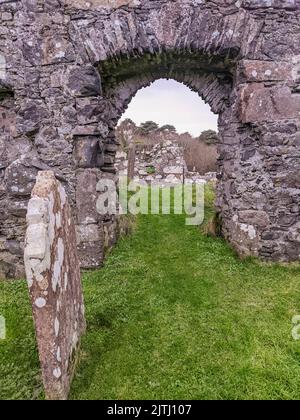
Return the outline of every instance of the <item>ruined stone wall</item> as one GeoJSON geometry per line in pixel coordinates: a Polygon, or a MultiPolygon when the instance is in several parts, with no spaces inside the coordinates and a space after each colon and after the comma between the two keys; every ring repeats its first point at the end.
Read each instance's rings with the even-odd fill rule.
{"type": "Polygon", "coordinates": [[[32,306],[43,379],[47,399],[67,399],[76,360],[76,352],[80,343],[80,339],[85,330],[84,306],[81,285],[79,259],[77,253],[75,229],[65,191],[55,177],[53,172],[49,171],[39,172],[28,206],[27,219],[27,228],[25,246],[25,267],[32,306]]]}
{"type": "MultiPolygon", "coordinates": [[[[184,182],[184,178],[187,173],[187,166],[184,157],[184,149],[175,142],[165,140],[164,142],[159,142],[151,147],[147,147],[147,145],[136,147],[135,160],[135,166],[134,175],[136,180],[148,183],[156,183],[161,186],[165,183],[175,184],[184,182]]],[[[127,176],[128,170],[128,153],[120,151],[117,151],[115,164],[118,177],[127,176]]]]}
{"type": "Polygon", "coordinates": [[[83,213],[90,212],[97,194],[95,190],[89,198],[85,192],[87,186],[91,189],[96,179],[113,174],[116,149],[114,130],[119,118],[138,89],[161,77],[174,78],[198,92],[218,114],[221,137],[218,206],[222,216],[225,236],[241,254],[256,255],[271,260],[298,260],[300,252],[299,200],[300,196],[298,151],[300,99],[299,76],[300,58],[300,0],[254,0],[120,1],[14,0],[0,3],[0,88],[1,104],[0,143],[0,276],[14,277],[22,274],[21,258],[24,239],[26,206],[38,171],[50,168],[65,186],[78,227],[80,256],[85,255],[83,265],[97,266],[101,263],[103,242],[114,242],[115,220],[102,220],[94,212],[90,218],[83,213]]]}

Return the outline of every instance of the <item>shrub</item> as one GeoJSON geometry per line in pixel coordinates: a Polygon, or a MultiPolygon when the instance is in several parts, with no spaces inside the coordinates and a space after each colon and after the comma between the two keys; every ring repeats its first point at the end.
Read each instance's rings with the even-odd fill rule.
{"type": "Polygon", "coordinates": [[[217,169],[217,159],[218,155],[217,153],[217,149],[215,145],[208,145],[195,139],[190,136],[182,135],[184,136],[179,136],[179,143],[183,146],[184,150],[184,155],[188,170],[193,172],[196,171],[202,174],[209,172],[215,172],[217,169]]]}
{"type": "Polygon", "coordinates": [[[156,170],[154,166],[150,166],[146,168],[147,175],[148,174],[150,175],[155,174],[156,170]]]}

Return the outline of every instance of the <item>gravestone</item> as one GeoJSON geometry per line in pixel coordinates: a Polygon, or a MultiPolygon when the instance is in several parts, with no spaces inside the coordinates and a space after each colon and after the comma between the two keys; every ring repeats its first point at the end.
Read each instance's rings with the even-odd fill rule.
{"type": "Polygon", "coordinates": [[[64,188],[56,179],[53,172],[49,171],[39,172],[28,206],[27,217],[27,227],[24,254],[26,273],[31,300],[43,380],[47,399],[66,399],[68,395],[76,360],[76,355],[80,343],[80,339],[85,330],[84,305],[81,285],[79,261],[77,253],[75,227],[72,220],[70,208],[64,188]]]}

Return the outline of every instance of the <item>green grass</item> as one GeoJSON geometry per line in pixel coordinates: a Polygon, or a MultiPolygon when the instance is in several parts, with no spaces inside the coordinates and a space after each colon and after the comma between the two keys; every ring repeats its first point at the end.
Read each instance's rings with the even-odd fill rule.
{"type": "Polygon", "coordinates": [[[5,341],[0,341],[0,399],[34,399],[42,397],[42,389],[38,359],[36,348],[31,309],[26,282],[22,281],[18,281],[11,283],[0,282],[0,314],[6,318],[7,336],[5,341]]]}
{"type": "MultiPolygon", "coordinates": [[[[254,260],[240,261],[224,241],[204,236],[197,227],[185,227],[185,216],[139,216],[134,234],[121,240],[109,256],[103,270],[84,274],[84,290],[87,313],[88,331],[82,342],[81,357],[70,395],[71,399],[298,399],[300,395],[300,343],[291,338],[292,317],[300,313],[300,269],[297,264],[288,267],[262,264],[254,260]]],[[[41,390],[31,317],[25,283],[18,282],[13,284],[0,283],[0,312],[7,317],[8,339],[0,344],[0,398],[41,398],[41,390]]]]}

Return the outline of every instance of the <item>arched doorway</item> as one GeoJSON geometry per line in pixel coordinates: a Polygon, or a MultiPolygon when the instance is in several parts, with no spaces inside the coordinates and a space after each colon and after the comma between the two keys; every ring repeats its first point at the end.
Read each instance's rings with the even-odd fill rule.
{"type": "Polygon", "coordinates": [[[296,261],[300,256],[299,221],[299,161],[297,154],[299,131],[299,32],[293,16],[300,11],[295,2],[284,3],[262,1],[224,2],[137,1],[99,2],[66,1],[61,5],[17,5],[22,13],[14,13],[1,48],[1,62],[6,65],[5,82],[15,94],[12,112],[16,114],[16,132],[4,142],[28,140],[29,150],[19,152],[3,165],[1,176],[4,191],[1,195],[0,214],[6,214],[1,227],[4,246],[1,259],[9,264],[12,257],[22,259],[7,240],[22,243],[25,229],[25,215],[29,192],[9,187],[21,173],[25,183],[32,182],[40,168],[51,168],[64,183],[73,206],[78,227],[79,249],[85,261],[82,266],[96,267],[100,264],[104,239],[114,243],[115,220],[102,220],[93,212],[96,180],[104,176],[113,176],[115,155],[114,128],[130,100],[140,88],[159,78],[172,78],[197,91],[219,117],[221,170],[217,204],[223,218],[223,233],[240,255],[253,255],[267,260],[296,261]]]}
{"type": "MultiPolygon", "coordinates": [[[[210,106],[213,112],[219,115],[219,129],[221,140],[219,147],[220,180],[217,193],[218,197],[217,203],[223,222],[223,231],[225,236],[237,250],[240,255],[254,255],[259,256],[261,244],[260,239],[261,232],[268,228],[270,222],[266,213],[261,206],[261,194],[256,200],[253,195],[251,203],[245,202],[243,194],[237,191],[241,182],[246,183],[249,176],[249,166],[254,165],[253,172],[261,172],[261,178],[263,183],[264,176],[260,158],[254,146],[257,136],[251,125],[238,122],[240,110],[237,105],[234,84],[237,68],[236,58],[228,54],[224,56],[220,55],[212,56],[191,52],[169,51],[155,54],[146,54],[136,57],[122,57],[101,62],[97,65],[102,83],[102,90],[109,108],[108,133],[103,147],[106,153],[106,159],[101,169],[106,173],[114,173],[114,157],[116,149],[114,130],[121,116],[136,93],[142,88],[161,78],[171,78],[182,83],[199,94],[210,106]],[[241,152],[241,146],[245,140],[250,143],[250,151],[241,152]],[[255,162],[250,159],[256,154],[255,162]]],[[[262,189],[260,184],[257,189],[262,189]]]]}
{"type": "Polygon", "coordinates": [[[174,184],[179,181],[188,183],[205,181],[205,176],[215,179],[217,170],[218,118],[198,95],[183,84],[171,79],[159,79],[147,87],[140,89],[129,105],[119,122],[116,131],[116,138],[119,148],[116,158],[116,169],[118,177],[127,175],[129,170],[134,172],[134,177],[143,183],[154,183],[162,185],[174,184]],[[130,165],[128,165],[129,152],[130,150],[130,165]]]}

